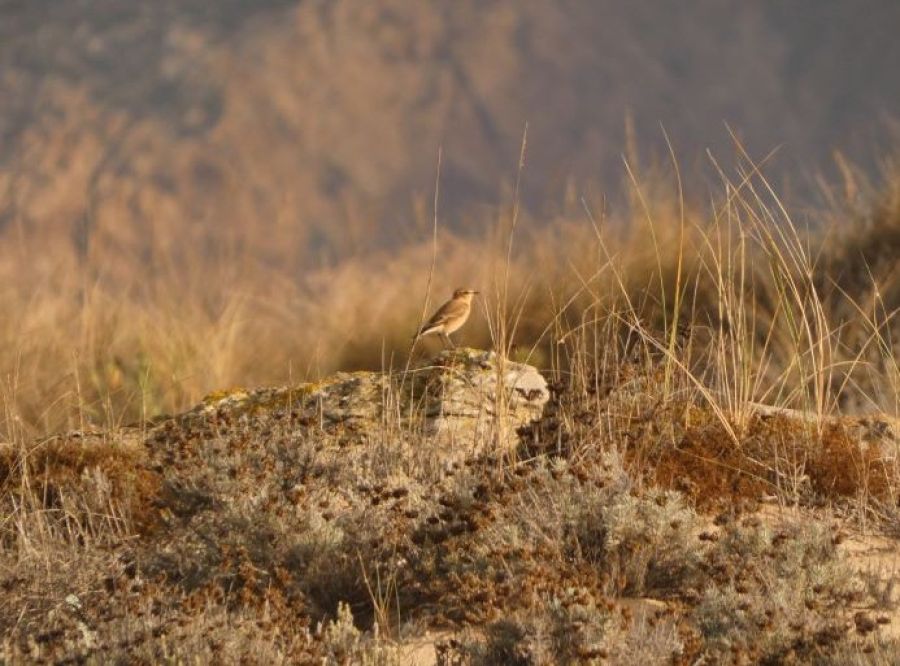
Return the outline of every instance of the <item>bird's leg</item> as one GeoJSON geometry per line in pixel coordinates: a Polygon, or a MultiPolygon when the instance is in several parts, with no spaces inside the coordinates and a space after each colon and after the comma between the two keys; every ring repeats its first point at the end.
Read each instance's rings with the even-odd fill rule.
{"type": "Polygon", "coordinates": [[[442,331],[441,335],[444,342],[446,346],[453,350],[457,348],[448,334],[442,331]]]}

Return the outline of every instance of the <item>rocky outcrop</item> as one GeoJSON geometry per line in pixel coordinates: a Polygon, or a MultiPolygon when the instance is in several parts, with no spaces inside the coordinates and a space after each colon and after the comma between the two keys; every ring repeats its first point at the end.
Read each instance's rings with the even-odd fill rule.
{"type": "Polygon", "coordinates": [[[292,386],[222,391],[208,395],[199,406],[175,418],[186,423],[218,418],[230,421],[244,416],[282,410],[289,411],[301,427],[321,429],[347,440],[360,441],[381,438],[387,428],[421,437],[434,438],[459,452],[476,453],[489,449],[509,450],[518,443],[517,429],[540,418],[549,396],[546,379],[532,366],[511,361],[493,352],[473,349],[444,351],[425,365],[401,371],[339,373],[322,381],[292,386]]]}
{"type": "Polygon", "coordinates": [[[422,413],[426,434],[444,439],[447,443],[477,451],[486,443],[494,443],[506,449],[518,442],[516,432],[519,427],[540,418],[549,396],[546,380],[533,366],[510,361],[492,352],[464,349],[439,355],[433,365],[416,370],[411,396],[414,400],[417,392],[425,398],[422,413]]]}

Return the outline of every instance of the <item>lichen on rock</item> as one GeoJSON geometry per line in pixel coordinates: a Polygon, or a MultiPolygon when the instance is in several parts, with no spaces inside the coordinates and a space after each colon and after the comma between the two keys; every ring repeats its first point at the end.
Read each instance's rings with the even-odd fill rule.
{"type": "Polygon", "coordinates": [[[442,352],[428,363],[402,371],[338,373],[319,382],[288,386],[220,391],[210,394],[197,406],[176,418],[182,422],[220,418],[228,420],[279,410],[290,411],[302,427],[317,427],[330,431],[339,430],[349,437],[361,440],[376,438],[388,421],[418,435],[434,437],[469,453],[493,448],[510,449],[518,443],[518,427],[540,418],[549,397],[546,380],[535,367],[511,361],[491,351],[464,348],[442,352]]]}

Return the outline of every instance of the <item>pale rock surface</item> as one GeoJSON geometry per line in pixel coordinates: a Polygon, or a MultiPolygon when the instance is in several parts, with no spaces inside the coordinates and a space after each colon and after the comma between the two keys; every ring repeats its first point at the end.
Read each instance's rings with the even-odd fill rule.
{"type": "Polygon", "coordinates": [[[419,437],[423,434],[437,438],[458,452],[472,453],[492,449],[508,450],[518,443],[517,429],[541,417],[549,396],[546,380],[535,367],[506,359],[493,352],[466,348],[444,351],[424,365],[390,373],[376,372],[338,373],[322,381],[292,386],[229,390],[210,394],[198,406],[176,418],[182,420],[234,419],[275,410],[292,410],[302,427],[329,430],[355,441],[377,438],[389,427],[400,426],[419,437]]]}
{"type": "Polygon", "coordinates": [[[469,349],[442,352],[435,360],[433,366],[421,368],[417,371],[416,384],[424,388],[425,396],[424,415],[427,434],[438,437],[449,444],[476,451],[482,449],[486,443],[493,442],[503,449],[512,448],[518,441],[517,429],[541,417],[550,396],[545,378],[533,366],[510,361],[492,352],[469,349]]]}

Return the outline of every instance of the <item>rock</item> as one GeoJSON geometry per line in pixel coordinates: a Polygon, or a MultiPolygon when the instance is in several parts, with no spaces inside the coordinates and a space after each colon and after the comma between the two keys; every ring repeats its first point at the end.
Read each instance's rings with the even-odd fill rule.
{"type": "Polygon", "coordinates": [[[477,453],[490,448],[510,449],[518,443],[517,428],[540,418],[549,396],[546,380],[533,366],[510,361],[492,352],[472,349],[443,351],[429,363],[406,371],[339,373],[322,381],[287,387],[269,387],[250,390],[234,389],[210,394],[197,407],[175,418],[181,423],[194,423],[211,419],[233,420],[280,410],[290,411],[302,428],[319,428],[355,441],[379,438],[387,425],[438,439],[457,451],[477,453]]]}
{"type": "Polygon", "coordinates": [[[441,352],[432,365],[416,370],[416,384],[425,395],[424,411],[426,434],[437,437],[451,445],[475,452],[482,450],[490,442],[502,449],[509,449],[518,443],[517,429],[541,417],[545,405],[550,398],[546,380],[533,366],[513,362],[492,352],[470,349],[441,352]]]}

